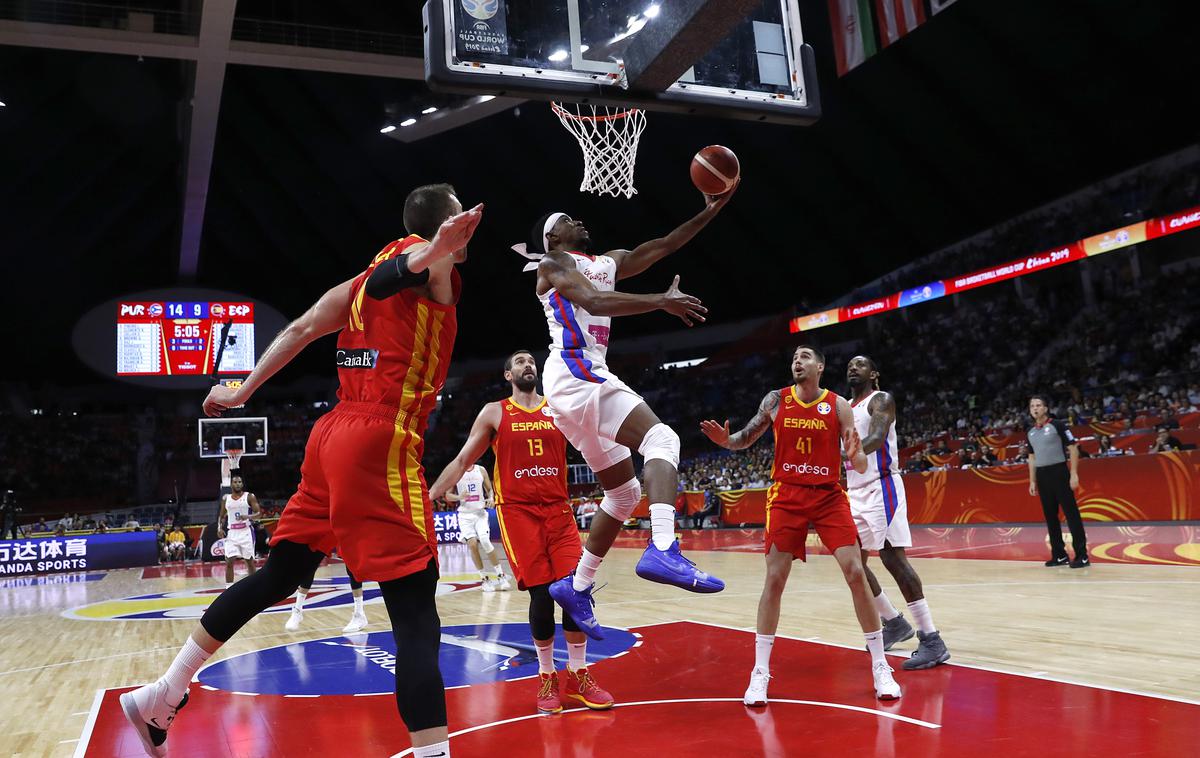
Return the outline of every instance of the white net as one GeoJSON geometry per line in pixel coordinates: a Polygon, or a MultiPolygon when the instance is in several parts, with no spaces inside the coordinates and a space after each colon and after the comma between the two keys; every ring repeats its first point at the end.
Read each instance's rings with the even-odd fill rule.
{"type": "Polygon", "coordinates": [[[640,109],[611,108],[602,106],[552,103],[552,109],[563,125],[576,139],[583,153],[584,171],[580,191],[630,198],[637,192],[633,182],[638,143],[646,122],[645,112],[640,109]]]}
{"type": "Polygon", "coordinates": [[[240,468],[240,463],[243,453],[242,449],[233,448],[224,450],[224,456],[221,461],[221,485],[228,488],[231,484],[231,478],[232,472],[240,468]]]}

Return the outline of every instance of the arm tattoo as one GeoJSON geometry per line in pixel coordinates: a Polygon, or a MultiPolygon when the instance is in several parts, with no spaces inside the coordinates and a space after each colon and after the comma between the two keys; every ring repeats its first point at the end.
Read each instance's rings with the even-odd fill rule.
{"type": "Polygon", "coordinates": [[[867,436],[862,440],[863,454],[870,454],[879,449],[885,442],[888,428],[894,420],[894,401],[889,393],[881,392],[871,402],[868,409],[870,413],[870,422],[867,436]]]}
{"type": "Polygon", "coordinates": [[[764,397],[756,413],[742,430],[730,435],[726,447],[731,450],[743,449],[754,444],[773,423],[778,410],[780,400],[778,392],[771,392],[764,397]]]}

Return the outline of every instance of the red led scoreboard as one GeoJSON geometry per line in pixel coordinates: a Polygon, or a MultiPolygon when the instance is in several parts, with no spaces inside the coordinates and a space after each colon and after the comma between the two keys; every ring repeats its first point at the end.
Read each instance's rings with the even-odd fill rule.
{"type": "Polygon", "coordinates": [[[164,301],[121,301],[117,303],[116,346],[116,375],[123,376],[207,375],[213,373],[216,355],[222,339],[225,322],[231,322],[229,329],[233,339],[226,346],[221,359],[220,374],[250,373],[255,363],[254,303],[222,301],[164,301]]]}

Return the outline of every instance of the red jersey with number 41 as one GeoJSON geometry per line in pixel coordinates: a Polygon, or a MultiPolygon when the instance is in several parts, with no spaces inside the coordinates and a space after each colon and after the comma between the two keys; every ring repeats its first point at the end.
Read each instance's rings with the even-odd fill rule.
{"type": "MultiPolygon", "coordinates": [[[[337,341],[336,360],[340,384],[338,395],[340,400],[376,403],[397,407],[412,421],[418,433],[423,432],[425,420],[436,405],[438,392],[442,389],[449,367],[457,329],[455,305],[438,303],[424,298],[414,289],[407,289],[379,301],[365,295],[365,284],[376,267],[397,256],[408,254],[412,247],[425,242],[420,236],[410,235],[385,247],[352,283],[350,316],[337,341]]],[[[461,288],[461,280],[456,269],[452,273],[453,296],[456,302],[461,288]]]]}
{"type": "Polygon", "coordinates": [[[545,398],[535,408],[525,408],[510,398],[501,403],[501,421],[492,446],[495,457],[493,480],[497,504],[562,505],[568,501],[565,437],[555,425],[545,398]]]}
{"type": "Polygon", "coordinates": [[[837,413],[837,395],[825,389],[812,402],[803,403],[794,385],[780,390],[780,402],[774,423],[775,453],[773,481],[795,485],[816,486],[840,483],[841,465],[841,431],[837,413]]]}

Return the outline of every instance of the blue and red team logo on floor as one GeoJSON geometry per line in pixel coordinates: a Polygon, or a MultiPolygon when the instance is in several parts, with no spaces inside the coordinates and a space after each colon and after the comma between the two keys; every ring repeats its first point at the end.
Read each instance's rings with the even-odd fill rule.
{"type": "MultiPolygon", "coordinates": [[[[291,695],[295,696],[393,694],[395,686],[394,670],[397,651],[391,632],[374,632],[308,641],[269,648],[224,659],[203,669],[198,676],[200,684],[209,688],[245,694],[291,695]]],[[[537,656],[527,623],[443,626],[439,662],[446,688],[531,677],[537,674],[537,656]]],[[[589,642],[587,656],[589,664],[622,654],[638,644],[638,635],[621,629],[605,628],[606,639],[589,642]]],[[[568,652],[560,629],[555,639],[555,660],[560,668],[565,667],[568,652]]]]}

